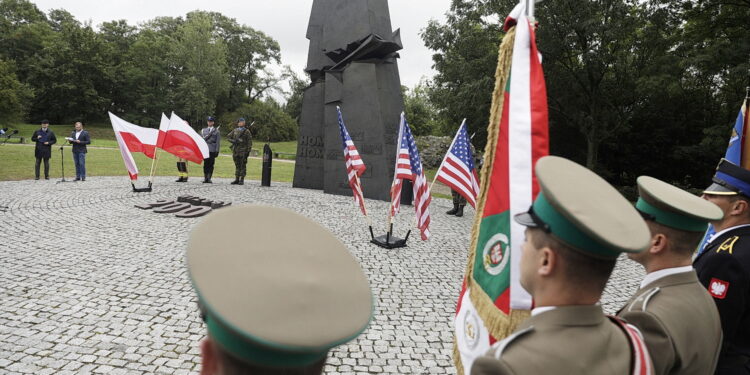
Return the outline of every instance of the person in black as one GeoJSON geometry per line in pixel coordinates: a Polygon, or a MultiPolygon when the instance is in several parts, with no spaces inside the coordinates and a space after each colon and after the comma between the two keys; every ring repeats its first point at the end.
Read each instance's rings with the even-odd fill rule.
{"type": "Polygon", "coordinates": [[[719,206],[724,214],[723,220],[712,222],[716,233],[710,237],[695,259],[693,265],[700,281],[713,298],[719,312],[723,334],[722,346],[717,366],[716,373],[721,375],[750,374],[750,171],[722,159],[713,178],[713,183],[703,192],[703,198],[719,206]]]}
{"type": "Polygon", "coordinates": [[[69,143],[72,144],[72,149],[73,159],[76,170],[76,177],[75,181],[86,181],[85,157],[87,152],[87,145],[90,144],[90,134],[85,130],[83,130],[83,126],[81,122],[76,122],[74,126],[75,128],[68,139],[69,143]]]}
{"type": "Polygon", "coordinates": [[[45,179],[49,180],[49,160],[51,157],[51,146],[56,143],[56,135],[48,128],[49,124],[49,120],[42,120],[41,125],[41,129],[35,131],[31,139],[36,144],[35,149],[35,156],[36,160],[35,165],[35,179],[39,181],[40,175],[40,165],[43,160],[44,163],[44,173],[45,179]]]}

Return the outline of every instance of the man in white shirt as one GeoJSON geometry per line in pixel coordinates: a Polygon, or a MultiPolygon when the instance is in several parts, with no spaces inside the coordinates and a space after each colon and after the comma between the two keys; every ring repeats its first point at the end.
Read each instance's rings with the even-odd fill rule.
{"type": "Polygon", "coordinates": [[[640,328],[653,359],[656,374],[712,374],[716,366],[721,344],[721,328],[719,315],[710,295],[700,283],[692,265],[692,255],[701,239],[709,221],[720,220],[723,216],[721,209],[716,205],[669,184],[648,176],[640,176],[637,181],[640,196],[635,207],[645,219],[651,233],[650,247],[646,252],[627,255],[632,259],[641,264],[647,273],[639,288],[617,315],[640,328]]]}

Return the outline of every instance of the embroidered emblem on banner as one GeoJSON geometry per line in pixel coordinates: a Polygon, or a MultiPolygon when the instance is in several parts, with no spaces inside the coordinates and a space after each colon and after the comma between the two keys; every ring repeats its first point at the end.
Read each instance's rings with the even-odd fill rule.
{"type": "Polygon", "coordinates": [[[710,294],[715,298],[720,299],[725,299],[730,283],[716,278],[712,278],[709,284],[709,288],[708,289],[710,294]]]}

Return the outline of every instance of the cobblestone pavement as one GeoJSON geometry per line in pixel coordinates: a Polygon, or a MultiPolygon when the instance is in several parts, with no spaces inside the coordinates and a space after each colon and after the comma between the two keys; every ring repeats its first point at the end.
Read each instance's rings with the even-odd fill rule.
{"type": "MultiPolygon", "coordinates": [[[[126,177],[95,177],[85,182],[57,184],[52,181],[26,181],[0,182],[0,228],[3,236],[0,248],[0,373],[68,374],[89,373],[125,374],[134,373],[196,374],[199,370],[198,343],[205,335],[184,264],[184,249],[190,229],[201,219],[186,219],[140,210],[132,205],[189,194],[212,199],[290,208],[323,224],[345,242],[368,275],[377,305],[370,327],[356,340],[331,352],[325,373],[455,374],[452,362],[452,318],[464,270],[467,243],[474,211],[468,208],[466,217],[456,218],[442,213],[451,207],[447,199],[432,200],[432,239],[425,243],[412,236],[407,248],[387,250],[370,245],[366,222],[349,197],[334,196],[277,183],[271,188],[261,188],[256,180],[241,186],[228,185],[229,180],[216,179],[213,185],[194,182],[179,184],[164,176],[156,179],[154,193],[132,193],[126,177]]],[[[642,276],[642,271],[630,261],[620,261],[602,304],[611,313],[624,303],[642,276]]],[[[411,207],[404,207],[396,222],[396,234],[401,236],[414,217],[411,207]]],[[[368,208],[377,223],[385,223],[386,203],[368,200],[368,208]]],[[[375,231],[383,233],[384,224],[375,231]]]]}

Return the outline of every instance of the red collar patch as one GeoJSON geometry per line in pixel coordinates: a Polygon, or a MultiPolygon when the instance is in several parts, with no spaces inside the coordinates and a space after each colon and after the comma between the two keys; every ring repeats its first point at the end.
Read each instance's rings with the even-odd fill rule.
{"type": "Polygon", "coordinates": [[[730,283],[716,278],[712,278],[709,284],[708,289],[709,293],[715,298],[720,299],[724,299],[729,289],[730,283]]]}

